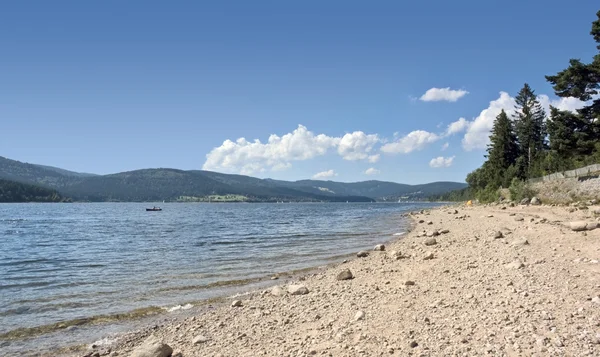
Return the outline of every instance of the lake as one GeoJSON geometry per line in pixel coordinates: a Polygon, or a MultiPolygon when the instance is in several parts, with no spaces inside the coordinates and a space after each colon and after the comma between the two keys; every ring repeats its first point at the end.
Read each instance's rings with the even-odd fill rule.
{"type": "MultiPolygon", "coordinates": [[[[162,212],[146,212],[145,208],[156,204],[126,203],[78,203],[74,204],[0,204],[0,335],[17,329],[36,327],[83,318],[127,312],[152,306],[174,310],[183,305],[249,288],[260,281],[267,281],[275,274],[314,267],[341,260],[362,249],[371,249],[375,244],[391,240],[394,234],[406,231],[408,223],[401,215],[408,211],[432,207],[436,204],[416,203],[359,203],[197,204],[173,203],[161,204],[162,212]]],[[[15,352],[35,346],[49,347],[78,339],[63,339],[55,332],[45,345],[31,339],[0,341],[0,346],[15,352]]],[[[92,338],[84,334],[79,339],[92,338]]]]}

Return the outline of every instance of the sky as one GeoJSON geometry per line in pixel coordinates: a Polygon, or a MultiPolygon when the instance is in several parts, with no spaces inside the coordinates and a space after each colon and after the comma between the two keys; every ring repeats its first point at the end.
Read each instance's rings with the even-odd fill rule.
{"type": "Polygon", "coordinates": [[[571,57],[588,62],[598,52],[589,33],[600,4],[596,0],[560,1],[556,0],[452,1],[193,1],[7,1],[0,8],[0,156],[82,172],[104,174],[147,168],[199,169],[289,180],[312,178],[350,182],[376,179],[412,184],[439,181],[461,181],[483,162],[490,128],[501,109],[512,111],[516,94],[525,82],[530,84],[546,108],[550,105],[573,111],[583,104],[572,98],[557,98],[545,77],[566,68],[571,57]]]}

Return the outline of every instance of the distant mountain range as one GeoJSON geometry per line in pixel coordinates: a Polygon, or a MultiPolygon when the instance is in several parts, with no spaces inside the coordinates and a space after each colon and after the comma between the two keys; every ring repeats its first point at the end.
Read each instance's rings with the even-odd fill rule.
{"type": "Polygon", "coordinates": [[[422,200],[433,195],[437,195],[466,187],[466,183],[450,182],[437,182],[419,185],[411,185],[373,180],[353,183],[314,180],[286,181],[258,178],[199,170],[187,171],[163,168],[138,170],[106,175],[97,175],[70,171],[54,167],[25,163],[0,157],[0,179],[36,185],[55,190],[77,201],[182,201],[228,201],[272,202],[279,201],[339,201],[364,202],[375,201],[422,200]]]}

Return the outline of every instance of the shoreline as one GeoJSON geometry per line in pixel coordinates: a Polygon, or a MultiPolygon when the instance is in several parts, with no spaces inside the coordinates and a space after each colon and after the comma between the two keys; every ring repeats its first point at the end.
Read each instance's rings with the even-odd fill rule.
{"type": "MultiPolygon", "coordinates": [[[[223,308],[230,299],[237,297],[250,297],[259,294],[267,288],[296,279],[304,280],[309,276],[322,271],[331,269],[335,266],[355,258],[355,253],[339,255],[333,255],[325,259],[326,263],[294,270],[277,272],[271,275],[248,279],[243,281],[228,281],[211,283],[210,286],[204,286],[200,289],[210,289],[216,287],[217,294],[213,297],[205,299],[182,302],[174,306],[147,306],[120,313],[93,316],[38,326],[23,328],[7,331],[0,336],[0,346],[7,346],[6,343],[19,342],[65,332],[74,329],[89,329],[123,325],[129,323],[130,327],[123,331],[112,333],[108,336],[104,336],[101,340],[120,340],[126,335],[147,330],[149,326],[154,326],[158,323],[171,322],[201,313],[205,309],[223,308]],[[223,290],[217,289],[223,286],[223,290]]],[[[67,344],[63,347],[45,352],[29,350],[14,352],[20,356],[53,356],[57,354],[64,356],[79,356],[94,343],[67,344]]],[[[409,211],[397,213],[397,219],[405,219],[404,226],[400,233],[395,233],[382,243],[386,244],[399,240],[411,231],[415,227],[409,211]]]]}

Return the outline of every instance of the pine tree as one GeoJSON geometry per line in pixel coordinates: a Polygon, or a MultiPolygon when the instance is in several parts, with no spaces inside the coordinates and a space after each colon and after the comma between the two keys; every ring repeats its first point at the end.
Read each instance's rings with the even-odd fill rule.
{"type": "MultiPolygon", "coordinates": [[[[593,59],[592,63],[586,64],[577,59],[571,59],[569,67],[553,76],[546,76],[546,79],[552,84],[557,96],[562,97],[574,97],[586,102],[591,101],[590,103],[578,111],[580,116],[581,126],[585,131],[585,135],[589,141],[594,142],[600,141],[600,98],[597,97],[600,87],[600,52],[593,59]]],[[[592,29],[590,33],[598,45],[595,47],[600,50],[600,10],[597,13],[597,20],[592,23],[592,29]]]]}
{"type": "Polygon", "coordinates": [[[547,125],[550,142],[550,150],[563,162],[559,166],[558,170],[565,170],[571,168],[568,161],[573,158],[590,155],[593,154],[595,141],[590,137],[591,131],[590,124],[582,115],[573,113],[568,111],[561,111],[554,107],[551,107],[551,114],[548,120],[547,125]]]}
{"type": "Polygon", "coordinates": [[[507,173],[514,172],[514,170],[510,170],[511,166],[515,166],[519,153],[519,148],[517,144],[517,138],[511,121],[503,109],[496,119],[490,137],[490,143],[487,149],[487,169],[489,170],[490,184],[496,188],[503,186],[507,187],[510,183],[513,177],[508,177],[507,173]]]}
{"type": "Polygon", "coordinates": [[[535,93],[526,82],[523,87],[519,92],[515,99],[516,103],[513,119],[515,123],[515,129],[519,146],[520,165],[525,167],[520,168],[522,178],[530,177],[532,173],[531,168],[535,160],[539,159],[547,148],[546,137],[545,119],[546,115],[539,102],[535,93]]]}

